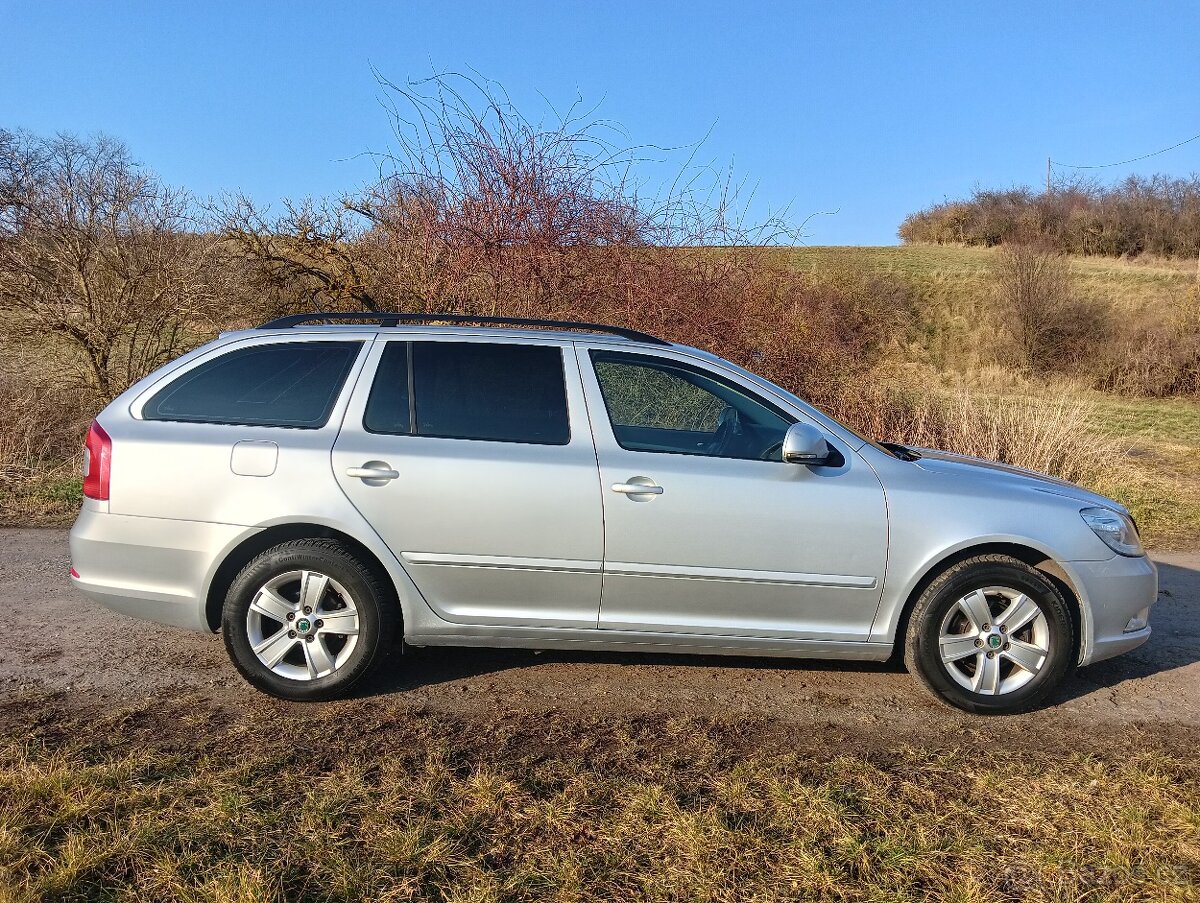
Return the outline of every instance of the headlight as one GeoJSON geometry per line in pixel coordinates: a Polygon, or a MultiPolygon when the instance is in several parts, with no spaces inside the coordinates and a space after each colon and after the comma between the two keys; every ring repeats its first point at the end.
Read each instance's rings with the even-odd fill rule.
{"type": "Polygon", "coordinates": [[[1081,510],[1080,515],[1096,535],[1110,548],[1118,554],[1129,557],[1141,557],[1144,553],[1135,525],[1130,518],[1107,508],[1094,507],[1081,510]]]}

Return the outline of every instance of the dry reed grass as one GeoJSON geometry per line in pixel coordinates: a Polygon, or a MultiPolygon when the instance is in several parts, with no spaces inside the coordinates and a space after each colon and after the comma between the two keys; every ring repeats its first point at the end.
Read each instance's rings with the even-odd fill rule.
{"type": "Polygon", "coordinates": [[[1111,482],[1120,472],[1120,462],[1127,450],[1115,439],[1097,437],[1091,427],[1092,407],[1085,399],[1073,394],[988,396],[961,389],[942,393],[902,386],[890,388],[874,386],[847,400],[840,416],[869,436],[901,442],[910,446],[951,451],[1017,466],[1082,484],[1099,485],[1111,482]]]}

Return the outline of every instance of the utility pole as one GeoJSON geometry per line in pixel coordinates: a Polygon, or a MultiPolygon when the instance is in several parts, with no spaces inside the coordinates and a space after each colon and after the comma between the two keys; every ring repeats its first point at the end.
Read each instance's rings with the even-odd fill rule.
{"type": "Polygon", "coordinates": [[[1051,190],[1051,159],[1048,155],[1047,161],[1046,174],[1046,193],[1049,194],[1051,190]]]}

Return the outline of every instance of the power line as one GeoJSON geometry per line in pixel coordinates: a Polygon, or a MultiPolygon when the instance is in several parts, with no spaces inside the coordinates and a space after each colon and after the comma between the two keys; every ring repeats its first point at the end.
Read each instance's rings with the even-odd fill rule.
{"type": "Polygon", "coordinates": [[[1095,169],[1119,166],[1138,161],[1159,155],[1185,145],[1200,138],[1200,133],[1194,136],[1169,147],[1147,154],[1118,162],[1095,165],[1079,165],[1062,163],[1058,161],[1048,161],[1054,165],[1065,168],[1078,169],[1095,169]]]}

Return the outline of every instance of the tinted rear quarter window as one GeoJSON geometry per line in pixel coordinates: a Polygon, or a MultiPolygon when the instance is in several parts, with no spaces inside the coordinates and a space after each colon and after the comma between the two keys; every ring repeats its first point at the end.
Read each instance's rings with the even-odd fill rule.
{"type": "Polygon", "coordinates": [[[326,423],[362,343],[358,342],[290,342],[237,349],[193,368],[157,392],[142,408],[143,419],[155,420],[318,429],[326,423]]]}
{"type": "Polygon", "coordinates": [[[364,427],[368,432],[390,434],[407,434],[411,432],[412,407],[410,402],[409,343],[402,341],[392,341],[387,343],[377,368],[364,415],[364,427]]]}
{"type": "Polygon", "coordinates": [[[567,445],[570,435],[561,348],[556,347],[478,342],[391,342],[381,358],[364,417],[364,427],[373,432],[401,434],[410,433],[429,437],[553,445],[567,445]]]}

